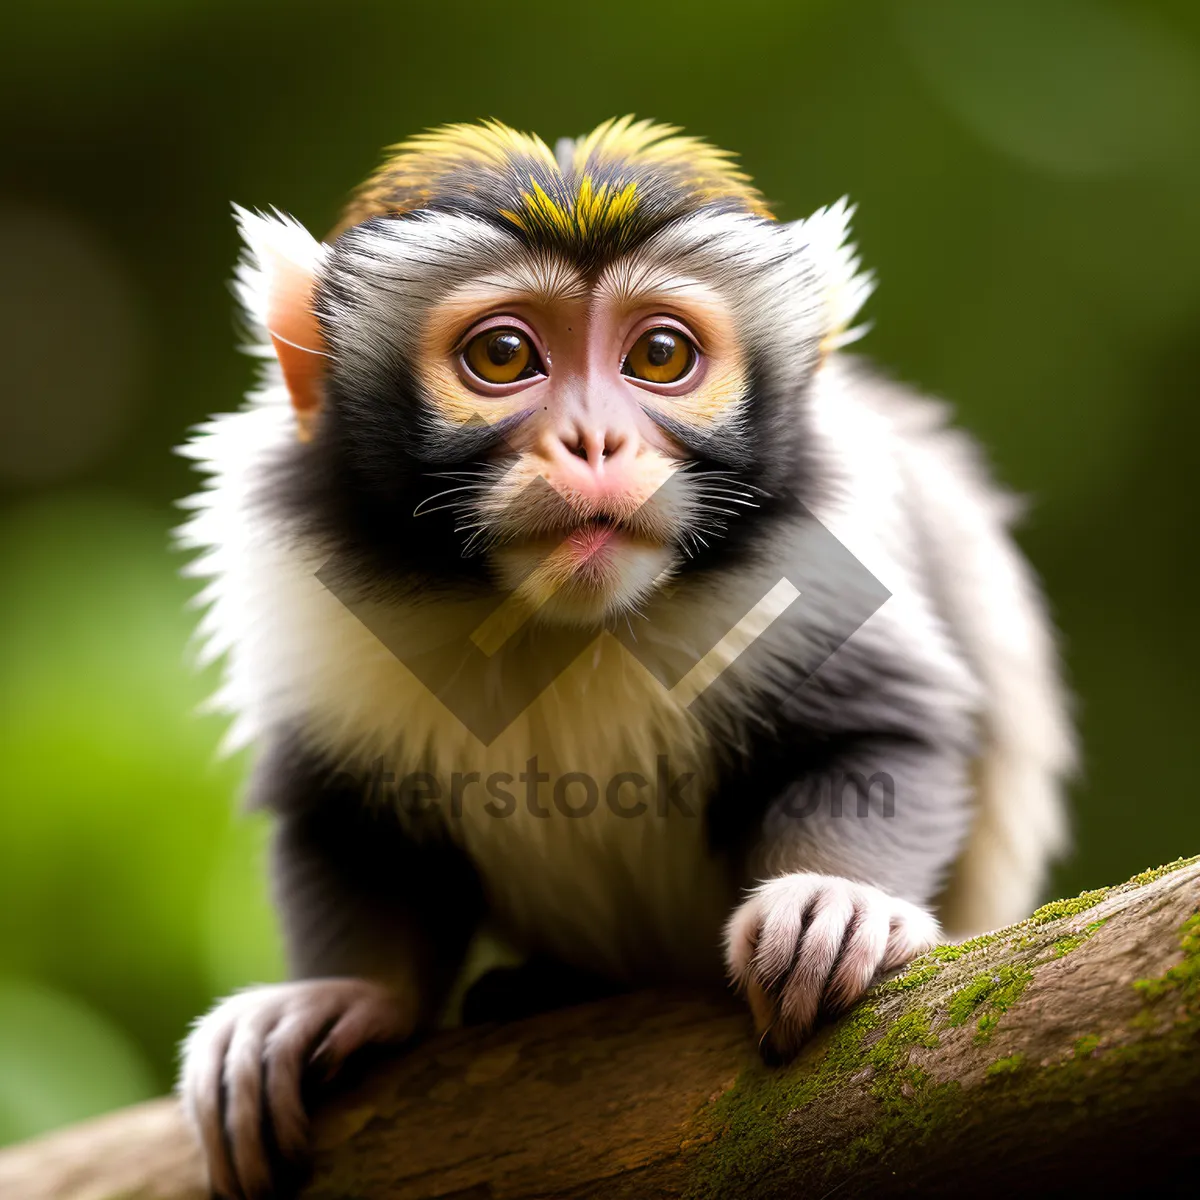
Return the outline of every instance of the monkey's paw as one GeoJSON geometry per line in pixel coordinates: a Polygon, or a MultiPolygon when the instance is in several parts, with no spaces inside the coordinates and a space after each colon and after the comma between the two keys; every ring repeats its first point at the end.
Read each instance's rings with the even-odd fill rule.
{"type": "Polygon", "coordinates": [[[280,1195],[283,1175],[295,1175],[308,1150],[308,1122],[301,1094],[302,1084],[328,1082],[354,1051],[369,1044],[396,1044],[410,1037],[414,1024],[410,1008],[385,987],[360,979],[331,977],[255,988],[229,997],[198,1022],[184,1044],[182,1072],[179,1087],[184,1106],[202,1144],[214,1193],[236,1200],[280,1195]]]}
{"type": "Polygon", "coordinates": [[[835,1015],[859,1000],[879,973],[896,968],[938,942],[940,926],[926,910],[869,886],[838,877],[796,872],[761,884],[734,913],[726,927],[726,960],[733,983],[745,994],[760,1034],[760,1050],[767,1061],[785,1061],[795,1055],[821,1014],[835,1015]]]}

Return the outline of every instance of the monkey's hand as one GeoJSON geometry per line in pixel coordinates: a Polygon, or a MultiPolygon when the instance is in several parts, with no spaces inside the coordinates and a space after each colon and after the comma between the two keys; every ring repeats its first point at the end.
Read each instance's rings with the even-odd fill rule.
{"type": "Polygon", "coordinates": [[[415,1027],[414,1006],[380,984],[353,978],[325,978],[254,988],[226,999],[198,1023],[186,1040],[179,1088],[186,1111],[203,1146],[213,1192],[238,1200],[280,1195],[280,1170],[302,1164],[308,1148],[308,1122],[301,1095],[302,1084],[327,1082],[354,1051],[369,1044],[396,1044],[409,1038],[415,1027]]]}
{"type": "Polygon", "coordinates": [[[836,1015],[861,998],[878,973],[898,967],[938,942],[940,930],[935,918],[918,906],[891,896],[874,887],[838,877],[796,872],[762,883],[734,913],[726,926],[726,960],[732,980],[748,1000],[760,1037],[760,1049],[765,1060],[779,1062],[793,1057],[821,1014],[836,1015]]]}

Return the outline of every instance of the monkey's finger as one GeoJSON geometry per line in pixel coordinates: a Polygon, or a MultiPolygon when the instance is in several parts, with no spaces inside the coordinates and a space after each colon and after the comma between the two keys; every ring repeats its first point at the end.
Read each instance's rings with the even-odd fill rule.
{"type": "Polygon", "coordinates": [[[275,1005],[264,1005],[245,1013],[237,1023],[225,1060],[225,1128],[240,1189],[234,1195],[256,1198],[272,1195],[272,1172],[262,1119],[262,1102],[265,1042],[280,1015],[275,1005]]]}
{"type": "Polygon", "coordinates": [[[777,995],[786,985],[797,962],[801,944],[819,898],[819,887],[808,885],[808,879],[797,878],[793,887],[762,890],[756,898],[762,915],[751,971],[757,983],[769,993],[777,995]]]}
{"type": "Polygon", "coordinates": [[[333,1077],[356,1050],[371,1044],[393,1044],[404,1040],[411,1031],[393,998],[381,992],[364,995],[354,1000],[335,1022],[312,1055],[312,1063],[320,1078],[327,1080],[333,1077]]]}
{"type": "Polygon", "coordinates": [[[757,949],[761,922],[761,913],[756,903],[749,902],[739,906],[727,922],[725,933],[726,962],[730,979],[739,990],[745,990],[751,981],[751,966],[757,949]]]}
{"type": "Polygon", "coordinates": [[[843,1011],[859,999],[870,985],[884,960],[888,942],[890,925],[890,912],[886,905],[872,902],[870,898],[866,898],[856,906],[855,916],[848,930],[830,978],[825,997],[825,1005],[832,1014],[843,1011]]]}
{"type": "Polygon", "coordinates": [[[288,1160],[297,1161],[304,1157],[308,1147],[309,1118],[304,1107],[301,1088],[303,1075],[314,1046],[338,1018],[327,1007],[313,1004],[285,1015],[267,1037],[265,1047],[264,1091],[265,1118],[270,1124],[278,1151],[288,1160]]]}
{"type": "Polygon", "coordinates": [[[217,1194],[230,1197],[238,1195],[237,1181],[224,1133],[223,1106],[223,1079],[225,1062],[235,1023],[233,1017],[220,1009],[200,1022],[188,1038],[181,1090],[186,1109],[200,1137],[208,1166],[210,1187],[217,1194]]]}
{"type": "Polygon", "coordinates": [[[887,971],[901,966],[938,943],[942,934],[937,920],[929,913],[913,904],[902,901],[894,901],[886,953],[881,968],[887,971]]]}
{"type": "Polygon", "coordinates": [[[746,997],[758,1031],[762,1036],[760,1046],[765,1056],[773,1055],[772,1030],[778,1015],[778,997],[794,964],[807,913],[819,890],[817,876],[795,875],[760,884],[729,918],[725,933],[727,966],[733,982],[746,997]]]}
{"type": "Polygon", "coordinates": [[[847,888],[829,887],[822,889],[816,898],[796,946],[794,965],[780,995],[779,1018],[770,1038],[778,1051],[790,1054],[797,1049],[816,1023],[818,1012],[847,930],[854,917],[854,898],[847,888]]]}

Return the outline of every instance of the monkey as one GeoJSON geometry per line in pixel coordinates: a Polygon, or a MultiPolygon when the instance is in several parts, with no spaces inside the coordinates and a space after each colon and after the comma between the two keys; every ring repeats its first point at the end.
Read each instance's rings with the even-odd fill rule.
{"type": "Polygon", "coordinates": [[[216,705],[231,716],[230,743],[255,747],[247,804],[272,818],[271,875],[290,981],[235,993],[198,1021],[185,1041],[179,1089],[220,1195],[274,1195],[286,1164],[304,1162],[308,1096],[365,1046],[402,1046],[437,1022],[479,932],[495,929],[518,951],[623,987],[662,982],[734,988],[746,999],[767,1061],[789,1060],[820,1021],[846,1010],[879,978],[950,935],[977,933],[1025,916],[1067,839],[1064,794],[1077,752],[1048,605],[1010,530],[1019,508],[943,405],[888,379],[847,350],[873,283],[850,242],[847,200],[782,223],[731,155],[676,128],[626,116],[554,145],[494,121],[434,128],[392,148],[323,242],[285,214],[234,209],[245,246],[234,281],[263,377],[240,410],[209,419],[183,450],[206,476],[179,536],[202,580],[204,656],[225,662],[216,705]]]}

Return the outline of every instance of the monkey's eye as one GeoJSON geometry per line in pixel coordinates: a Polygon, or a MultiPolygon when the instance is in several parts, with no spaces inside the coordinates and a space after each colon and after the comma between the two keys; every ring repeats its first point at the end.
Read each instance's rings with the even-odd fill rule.
{"type": "Polygon", "coordinates": [[[697,351],[689,339],[677,330],[665,326],[648,330],[642,334],[630,350],[622,367],[622,373],[649,382],[665,384],[679,381],[692,369],[697,357],[697,351]]]}
{"type": "Polygon", "coordinates": [[[472,338],[463,351],[462,358],[469,371],[483,381],[494,384],[507,384],[545,372],[540,359],[526,334],[515,328],[502,327],[488,329],[472,338]]]}

